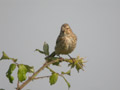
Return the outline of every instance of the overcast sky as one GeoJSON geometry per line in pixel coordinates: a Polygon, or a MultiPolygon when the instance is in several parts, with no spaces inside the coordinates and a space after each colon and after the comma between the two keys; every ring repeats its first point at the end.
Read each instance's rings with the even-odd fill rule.
{"type": "MultiPolygon", "coordinates": [[[[79,55],[87,60],[86,67],[83,69],[86,71],[82,71],[78,74],[74,68],[72,71],[72,76],[66,76],[67,80],[70,82],[71,86],[70,90],[120,90],[120,1],[118,0],[0,0],[0,58],[2,55],[2,51],[4,51],[11,57],[17,58],[19,63],[27,64],[35,67],[36,71],[44,62],[44,55],[39,54],[38,52],[34,52],[35,48],[42,49],[43,44],[45,40],[50,46],[50,53],[54,50],[56,39],[59,34],[61,25],[64,23],[68,23],[74,32],[77,36],[78,40],[76,49],[71,54],[72,57],[76,57],[79,55]]],[[[32,90],[67,90],[67,86],[63,79],[59,78],[57,83],[51,87],[49,84],[49,78],[37,80],[28,84],[23,90],[29,89],[32,90]]],[[[9,66],[13,62],[9,61],[0,61],[0,88],[3,88],[7,90],[12,90],[16,87],[17,79],[16,77],[13,84],[10,84],[8,80],[5,75],[9,66]]],[[[53,67],[53,69],[58,71],[61,69],[67,72],[68,68],[66,63],[61,63],[62,67],[60,68],[53,67]]],[[[50,75],[49,71],[45,69],[39,76],[50,75]]],[[[16,72],[16,70],[13,74],[13,76],[16,76],[16,72]]],[[[62,56],[67,58],[69,56],[62,56]]]]}

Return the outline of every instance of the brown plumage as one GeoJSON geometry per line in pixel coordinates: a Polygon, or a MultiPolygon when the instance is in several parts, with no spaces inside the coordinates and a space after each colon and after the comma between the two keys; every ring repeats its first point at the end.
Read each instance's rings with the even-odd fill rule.
{"type": "Polygon", "coordinates": [[[69,53],[70,53],[75,49],[76,45],[77,39],[76,35],[72,32],[72,30],[69,25],[65,23],[65,25],[64,23],[61,27],[61,30],[56,42],[55,51],[49,56],[47,57],[54,57],[55,55],[66,54],[64,55],[69,55],[69,53]]]}

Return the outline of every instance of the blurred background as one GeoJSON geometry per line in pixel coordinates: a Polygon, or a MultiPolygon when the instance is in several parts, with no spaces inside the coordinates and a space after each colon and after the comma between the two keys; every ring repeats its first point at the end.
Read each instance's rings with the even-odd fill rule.
{"type": "MultiPolygon", "coordinates": [[[[72,71],[71,76],[66,76],[67,80],[70,82],[71,86],[70,90],[120,90],[120,77],[119,79],[120,73],[120,0],[0,0],[0,58],[2,55],[2,51],[4,51],[11,57],[17,58],[19,63],[27,64],[35,67],[35,71],[36,70],[43,65],[44,61],[44,55],[38,53],[33,51],[38,48],[42,50],[43,43],[46,42],[48,43],[50,48],[50,52],[54,51],[54,47],[56,42],[57,37],[59,34],[61,25],[64,23],[68,23],[71,27],[73,31],[77,36],[78,40],[76,49],[71,54],[72,57],[76,57],[79,55],[82,57],[86,57],[85,60],[89,61],[85,65],[84,70],[79,73],[74,69],[72,71]]],[[[32,82],[27,85],[23,90],[28,90],[26,89],[35,90],[67,90],[67,86],[63,79],[59,78],[56,84],[52,86],[49,85],[49,78],[41,79],[32,82]]],[[[9,67],[12,62],[10,61],[0,61],[0,88],[7,90],[15,90],[16,84],[17,86],[16,69],[13,73],[13,76],[15,76],[15,81],[11,85],[5,75],[9,67]]],[[[67,63],[62,63],[60,68],[53,67],[53,69],[58,71],[61,70],[68,71],[67,63]]],[[[45,71],[41,72],[38,76],[51,75],[49,71],[45,69],[45,71]]],[[[69,56],[61,56],[67,58],[69,56]]]]}

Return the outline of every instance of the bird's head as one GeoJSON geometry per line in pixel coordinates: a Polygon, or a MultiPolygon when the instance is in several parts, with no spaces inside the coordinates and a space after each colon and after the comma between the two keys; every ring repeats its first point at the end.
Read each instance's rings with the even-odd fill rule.
{"type": "Polygon", "coordinates": [[[69,25],[69,24],[66,23],[62,25],[61,28],[61,34],[67,35],[71,33],[72,31],[69,25]]]}

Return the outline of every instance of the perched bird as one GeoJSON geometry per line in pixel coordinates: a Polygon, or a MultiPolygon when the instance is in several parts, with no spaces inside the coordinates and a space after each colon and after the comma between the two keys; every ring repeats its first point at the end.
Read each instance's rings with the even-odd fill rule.
{"type": "Polygon", "coordinates": [[[61,28],[60,33],[56,41],[55,51],[50,55],[47,57],[55,57],[53,56],[58,55],[59,57],[60,54],[64,54],[69,56],[71,58],[69,54],[70,53],[75,49],[76,45],[77,39],[76,35],[72,32],[72,30],[68,24],[66,23],[62,25],[61,28]]]}

